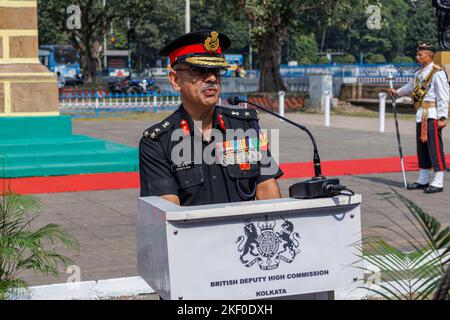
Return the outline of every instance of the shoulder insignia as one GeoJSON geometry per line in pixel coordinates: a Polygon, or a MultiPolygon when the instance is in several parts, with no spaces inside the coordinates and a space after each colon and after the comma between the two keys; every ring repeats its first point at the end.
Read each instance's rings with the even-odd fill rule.
{"type": "Polygon", "coordinates": [[[161,122],[157,124],[156,124],[148,129],[143,133],[143,137],[146,138],[154,140],[159,136],[170,129],[173,125],[173,121],[171,121],[170,117],[161,122]]]}
{"type": "Polygon", "coordinates": [[[221,109],[222,113],[226,115],[231,117],[236,118],[247,120],[258,120],[259,116],[259,112],[257,110],[251,109],[235,109],[223,107],[221,107],[221,109]]]}

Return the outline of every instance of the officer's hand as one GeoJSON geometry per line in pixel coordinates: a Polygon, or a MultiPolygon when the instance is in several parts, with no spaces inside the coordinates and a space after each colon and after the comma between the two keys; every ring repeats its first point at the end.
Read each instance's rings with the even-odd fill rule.
{"type": "Polygon", "coordinates": [[[397,94],[397,90],[393,89],[389,89],[388,92],[391,96],[396,96],[397,94]]]}
{"type": "Polygon", "coordinates": [[[446,125],[447,120],[438,120],[438,128],[440,129],[445,127],[446,125]]]}
{"type": "Polygon", "coordinates": [[[180,205],[180,200],[178,196],[176,195],[162,195],[161,198],[162,198],[173,203],[177,205],[180,205]]]}

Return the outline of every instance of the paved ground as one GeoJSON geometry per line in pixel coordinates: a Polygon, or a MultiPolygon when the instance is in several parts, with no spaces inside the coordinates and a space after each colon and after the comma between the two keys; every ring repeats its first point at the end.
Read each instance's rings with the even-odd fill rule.
{"type": "MultiPolygon", "coordinates": [[[[37,196],[42,202],[45,208],[36,224],[59,223],[69,230],[80,243],[79,251],[65,251],[81,269],[81,280],[94,280],[137,275],[136,264],[135,224],[136,220],[138,189],[50,194],[42,194],[37,196]]],[[[336,116],[332,118],[332,127],[326,128],[322,126],[324,116],[305,114],[288,115],[307,125],[316,136],[322,160],[349,159],[397,156],[397,149],[392,120],[387,123],[386,134],[377,133],[378,124],[377,119],[336,116]]],[[[390,192],[392,188],[412,199],[420,206],[446,225],[450,224],[449,204],[450,188],[439,194],[426,195],[419,191],[406,191],[401,189],[401,172],[392,174],[351,176],[341,177],[341,181],[355,191],[363,195],[362,216],[363,228],[379,225],[393,225],[382,215],[386,215],[410,229],[403,215],[404,207],[397,208],[383,199],[380,193],[390,192]]],[[[136,146],[142,132],[154,122],[154,120],[107,121],[95,120],[84,121],[76,120],[74,124],[74,133],[89,135],[131,145],[136,146]]],[[[265,128],[280,128],[280,162],[311,161],[311,147],[306,135],[285,123],[263,116],[262,123],[265,128]]],[[[402,139],[406,155],[415,153],[414,123],[410,121],[400,121],[402,139]]],[[[33,285],[61,282],[65,282],[70,275],[63,273],[60,279],[38,278],[28,273],[23,277],[33,285]]],[[[280,185],[284,196],[288,196],[288,187],[298,179],[280,180],[280,185]]],[[[445,144],[450,148],[450,133],[447,128],[444,135],[445,144]]],[[[411,182],[415,177],[415,173],[411,172],[407,174],[411,182]]],[[[446,185],[450,187],[450,175],[446,176],[446,185]]]]}
{"type": "MultiPolygon", "coordinates": [[[[293,120],[307,125],[316,138],[322,160],[334,160],[398,156],[398,150],[394,122],[391,118],[386,120],[386,133],[378,133],[378,118],[366,118],[337,116],[331,117],[331,127],[324,127],[323,115],[298,113],[287,115],[293,120]]],[[[136,146],[143,131],[153,124],[155,120],[95,121],[91,120],[87,121],[79,120],[74,121],[74,133],[88,135],[130,145],[136,146]]],[[[280,162],[310,161],[312,156],[312,147],[306,134],[298,129],[269,115],[262,115],[261,127],[269,129],[280,129],[279,134],[281,143],[280,150],[280,162]]],[[[402,120],[399,124],[404,154],[409,155],[415,155],[415,122],[402,120]]],[[[445,145],[450,149],[450,131],[448,127],[444,132],[445,145]]]]}

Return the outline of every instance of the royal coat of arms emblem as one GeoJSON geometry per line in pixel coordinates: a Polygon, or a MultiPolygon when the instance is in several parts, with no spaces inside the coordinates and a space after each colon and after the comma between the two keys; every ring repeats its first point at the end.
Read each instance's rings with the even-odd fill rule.
{"type": "Polygon", "coordinates": [[[299,244],[300,235],[294,231],[294,226],[292,222],[280,216],[283,221],[280,231],[275,231],[276,221],[265,216],[264,220],[257,221],[258,229],[253,222],[246,220],[244,223],[244,235],[238,237],[236,244],[238,244],[238,250],[241,254],[239,259],[244,266],[250,267],[257,263],[261,270],[272,270],[277,268],[282,260],[287,263],[292,263],[297,255],[300,251],[299,244]]]}

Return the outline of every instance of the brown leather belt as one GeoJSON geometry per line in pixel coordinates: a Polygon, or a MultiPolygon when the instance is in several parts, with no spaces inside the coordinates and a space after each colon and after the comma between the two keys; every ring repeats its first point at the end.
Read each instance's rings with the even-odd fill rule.
{"type": "Polygon", "coordinates": [[[434,101],[422,101],[421,107],[423,108],[422,118],[421,127],[420,139],[423,143],[427,142],[428,139],[427,134],[427,128],[428,110],[431,108],[436,107],[436,102],[434,101]]]}

